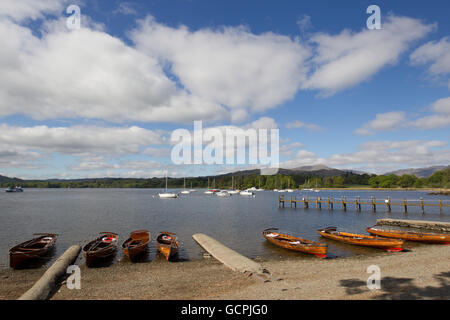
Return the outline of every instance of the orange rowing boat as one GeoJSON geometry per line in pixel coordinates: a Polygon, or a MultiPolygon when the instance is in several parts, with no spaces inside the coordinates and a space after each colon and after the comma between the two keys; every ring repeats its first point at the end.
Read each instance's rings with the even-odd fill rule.
{"type": "Polygon", "coordinates": [[[175,255],[180,247],[177,238],[175,234],[170,232],[160,232],[156,240],[157,244],[158,251],[162,253],[165,257],[167,261],[168,260],[175,255]]]}
{"type": "Polygon", "coordinates": [[[450,234],[428,233],[408,231],[397,230],[389,229],[384,229],[378,228],[375,224],[375,226],[367,228],[367,232],[384,237],[399,239],[403,239],[403,240],[420,242],[434,244],[450,244],[450,234]]]}
{"type": "Polygon", "coordinates": [[[128,256],[131,261],[133,261],[139,256],[146,252],[150,241],[150,233],[146,230],[136,230],[131,233],[129,238],[122,244],[122,250],[124,255],[128,256]]]}
{"type": "Polygon", "coordinates": [[[321,258],[325,258],[327,253],[327,245],[321,243],[315,242],[291,235],[285,232],[281,232],[276,228],[267,228],[262,233],[263,237],[273,244],[283,248],[291,250],[305,253],[312,254],[321,258]]]}
{"type": "Polygon", "coordinates": [[[345,232],[338,232],[336,227],[328,227],[322,229],[316,230],[320,235],[326,238],[342,242],[348,244],[363,246],[372,247],[382,249],[389,251],[397,252],[403,250],[404,241],[395,239],[391,239],[373,236],[367,235],[357,234],[345,232]]]}

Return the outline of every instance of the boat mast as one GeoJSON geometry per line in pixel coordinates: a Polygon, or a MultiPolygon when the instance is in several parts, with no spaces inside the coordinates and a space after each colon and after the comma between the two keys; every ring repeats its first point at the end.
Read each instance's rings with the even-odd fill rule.
{"type": "Polygon", "coordinates": [[[166,172],[166,193],[167,191],[168,179],[167,174],[167,170],[166,172]]]}

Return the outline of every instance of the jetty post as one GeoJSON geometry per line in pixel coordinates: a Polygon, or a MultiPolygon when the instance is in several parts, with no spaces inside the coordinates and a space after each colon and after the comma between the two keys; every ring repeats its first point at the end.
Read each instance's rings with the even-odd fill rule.
{"type": "Polygon", "coordinates": [[[420,199],[420,205],[422,213],[423,215],[425,213],[424,208],[424,201],[422,197],[420,199]]]}
{"type": "Polygon", "coordinates": [[[406,198],[403,199],[404,213],[407,213],[407,202],[406,198]]]}
{"type": "Polygon", "coordinates": [[[342,206],[342,210],[346,211],[346,200],[345,202],[346,198],[345,195],[343,198],[342,196],[341,202],[342,206]]]}
{"type": "Polygon", "coordinates": [[[389,196],[385,201],[386,202],[386,206],[387,212],[391,212],[391,200],[389,196]]]}

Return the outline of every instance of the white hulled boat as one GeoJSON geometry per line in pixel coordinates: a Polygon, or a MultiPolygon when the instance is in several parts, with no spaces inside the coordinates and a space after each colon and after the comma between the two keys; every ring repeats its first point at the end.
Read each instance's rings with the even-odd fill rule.
{"type": "Polygon", "coordinates": [[[178,194],[174,193],[167,192],[167,182],[168,180],[167,175],[167,171],[166,173],[166,192],[164,193],[160,193],[158,194],[160,198],[178,198],[178,194]]]}

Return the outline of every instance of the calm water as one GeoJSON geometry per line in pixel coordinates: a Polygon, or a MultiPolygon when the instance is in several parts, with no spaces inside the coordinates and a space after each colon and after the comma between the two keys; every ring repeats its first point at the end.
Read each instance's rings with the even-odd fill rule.
{"type": "MultiPolygon", "coordinates": [[[[312,208],[305,210],[301,204],[295,209],[286,204],[286,208],[278,208],[277,201],[278,193],[270,191],[256,192],[253,198],[236,195],[224,198],[203,194],[203,189],[188,195],[182,195],[177,199],[159,199],[157,195],[159,190],[153,189],[27,189],[22,193],[10,193],[0,192],[0,268],[8,267],[8,249],[14,245],[31,238],[33,233],[46,232],[59,234],[55,255],[48,262],[53,260],[71,245],[76,243],[83,244],[96,237],[99,232],[110,231],[118,233],[120,244],[128,237],[130,231],[138,229],[149,229],[154,240],[158,231],[171,231],[176,233],[183,246],[179,259],[201,259],[203,250],[191,239],[194,233],[205,233],[250,258],[285,258],[308,259],[313,257],[280,249],[266,242],[261,235],[262,230],[269,227],[276,227],[294,232],[310,240],[319,240],[316,230],[320,227],[334,225],[353,232],[365,232],[365,227],[375,224],[376,220],[384,217],[450,221],[450,208],[444,208],[442,215],[437,208],[427,208],[424,216],[418,207],[408,207],[408,214],[403,214],[403,207],[393,205],[391,213],[385,212],[385,207],[378,207],[378,212],[372,213],[370,206],[363,206],[362,212],[355,211],[353,206],[349,206],[347,212],[343,212],[338,204],[331,212],[325,204],[322,210],[312,208]]],[[[363,201],[373,196],[380,200],[390,196],[393,201],[397,199],[445,199],[445,196],[427,196],[425,192],[409,191],[345,191],[322,191],[318,193],[285,193],[287,199],[291,196],[328,197],[353,199],[359,195],[363,201]]],[[[328,240],[319,239],[329,244],[329,255],[338,257],[359,254],[377,254],[378,250],[345,245],[328,240]]],[[[155,244],[150,247],[149,260],[155,259],[155,244]]],[[[117,259],[122,258],[122,253],[118,251],[117,259]]]]}

